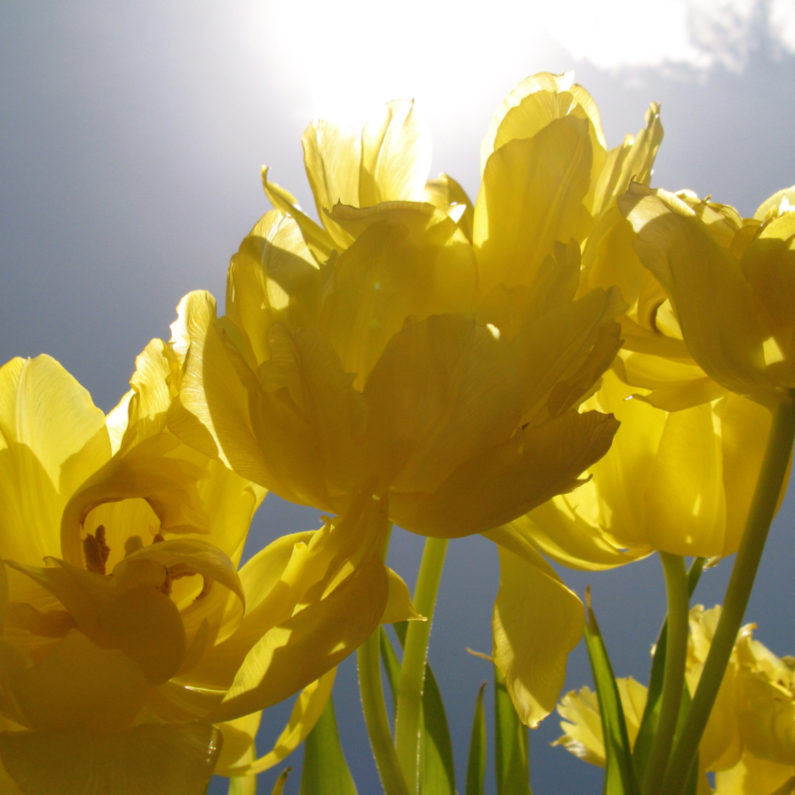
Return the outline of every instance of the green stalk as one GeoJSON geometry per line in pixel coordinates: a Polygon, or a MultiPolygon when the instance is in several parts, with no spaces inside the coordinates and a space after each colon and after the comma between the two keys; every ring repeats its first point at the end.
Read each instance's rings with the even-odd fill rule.
{"type": "Polygon", "coordinates": [[[358,649],[357,656],[360,690],[366,726],[381,781],[386,795],[410,795],[408,791],[393,744],[382,684],[380,655],[380,626],[358,649]]]}
{"type": "Polygon", "coordinates": [[[703,732],[719,689],[739,631],[786,473],[795,435],[795,403],[790,392],[790,399],[779,405],[774,413],[762,467],[726,594],[719,622],[686,720],[673,753],[660,795],[681,795],[687,782],[703,732]]]}
{"type": "Polygon", "coordinates": [[[660,551],[659,555],[665,576],[668,608],[666,640],[665,665],[659,715],[648,762],[644,775],[642,790],[645,795],[657,795],[667,766],[679,715],[685,676],[688,630],[689,597],[688,580],[684,559],[680,556],[660,551]]]}
{"type": "Polygon", "coordinates": [[[428,620],[409,622],[405,642],[396,715],[396,743],[397,755],[403,774],[410,795],[417,795],[419,787],[419,747],[421,716],[421,704],[427,649],[433,614],[448,543],[448,539],[427,538],[419,571],[413,601],[416,612],[428,620]]]}

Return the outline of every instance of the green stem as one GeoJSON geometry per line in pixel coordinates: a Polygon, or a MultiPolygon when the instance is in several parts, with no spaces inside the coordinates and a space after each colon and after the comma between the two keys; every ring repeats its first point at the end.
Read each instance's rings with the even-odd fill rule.
{"type": "Polygon", "coordinates": [[[419,745],[422,695],[427,649],[433,614],[448,543],[448,539],[427,538],[420,567],[413,601],[416,612],[425,617],[427,621],[411,621],[408,625],[404,650],[396,715],[396,749],[403,775],[411,795],[416,795],[419,787],[419,745]]]}
{"type": "MultiPolygon", "coordinates": [[[[368,734],[385,795],[409,795],[394,746],[384,695],[381,668],[380,646],[381,628],[379,625],[357,651],[357,658],[360,688],[364,716],[368,734]]],[[[382,559],[386,559],[392,529],[390,525],[381,553],[382,559]]]]}
{"type": "Polygon", "coordinates": [[[380,653],[380,626],[371,635],[358,649],[357,656],[360,690],[366,726],[381,781],[386,795],[409,795],[393,743],[382,683],[380,653]]]}
{"type": "Polygon", "coordinates": [[[795,404],[790,393],[790,399],[781,403],[774,413],[762,467],[726,594],[719,622],[686,720],[673,753],[660,795],[681,795],[687,782],[703,732],[719,689],[740,628],[769,530],[783,485],[795,436],[795,404]]]}
{"type": "Polygon", "coordinates": [[[689,600],[688,580],[684,558],[660,551],[659,555],[665,576],[668,607],[665,661],[665,666],[659,716],[643,781],[643,795],[657,795],[668,761],[678,720],[683,690],[687,648],[689,600]]]}

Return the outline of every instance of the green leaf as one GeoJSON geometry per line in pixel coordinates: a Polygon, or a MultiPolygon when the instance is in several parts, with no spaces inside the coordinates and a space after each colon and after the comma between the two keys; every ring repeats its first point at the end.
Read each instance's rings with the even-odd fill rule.
{"type": "MultiPolygon", "coordinates": [[[[455,795],[455,779],[453,751],[445,709],[439,688],[430,664],[426,660],[422,699],[422,722],[420,728],[420,792],[426,795],[455,795]]],[[[393,650],[385,633],[382,637],[382,654],[393,694],[393,698],[397,698],[397,684],[392,685],[393,676],[399,682],[399,668],[396,673],[390,673],[390,667],[395,664],[388,660],[389,652],[393,650]]],[[[398,622],[393,625],[401,645],[405,643],[407,622],[398,622]]]]}
{"type": "Polygon", "coordinates": [[[299,795],[317,795],[328,792],[337,795],[356,795],[356,788],[348,767],[339,739],[332,698],[330,697],[318,722],[304,741],[304,758],[299,795]]]}
{"type": "Polygon", "coordinates": [[[387,633],[383,626],[380,629],[380,647],[381,657],[386,673],[388,682],[392,696],[393,710],[393,716],[397,711],[397,704],[399,692],[401,664],[396,655],[394,649],[387,633]]]}
{"type": "Polygon", "coordinates": [[[292,767],[287,767],[282,772],[277,779],[271,792],[271,795],[283,795],[284,786],[291,771],[292,771],[292,767]]]}
{"type": "Polygon", "coordinates": [[[430,666],[426,661],[426,666],[422,700],[422,724],[420,742],[420,792],[429,795],[455,795],[455,777],[452,744],[444,706],[436,680],[430,666]]]}
{"type": "Polygon", "coordinates": [[[486,731],[483,701],[483,696],[486,683],[481,684],[476,701],[468,758],[466,784],[466,795],[485,795],[486,744],[486,731]]]}
{"type": "Polygon", "coordinates": [[[527,727],[521,723],[511,701],[502,675],[495,665],[495,770],[498,795],[532,795],[529,780],[529,740],[527,727]]]}
{"type": "Polygon", "coordinates": [[[591,607],[589,590],[586,591],[587,620],[585,630],[585,638],[600,708],[606,757],[606,765],[604,795],[640,795],[640,790],[635,776],[631,751],[622,704],[609,658],[595,615],[591,607]]]}
{"type": "MultiPolygon", "coordinates": [[[[663,623],[659,633],[652,660],[646,704],[633,751],[633,764],[638,780],[642,780],[651,750],[658,719],[663,686],[667,637],[667,618],[663,623]]],[[[694,558],[688,571],[688,589],[691,597],[696,587],[705,563],[705,558],[694,558]]],[[[689,695],[686,691],[680,709],[678,724],[680,727],[690,702],[689,695]]]]}

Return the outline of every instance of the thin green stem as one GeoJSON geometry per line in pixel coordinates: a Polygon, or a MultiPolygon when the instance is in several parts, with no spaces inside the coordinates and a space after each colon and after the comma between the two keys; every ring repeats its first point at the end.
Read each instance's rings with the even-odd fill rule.
{"type": "Polygon", "coordinates": [[[371,635],[358,649],[357,656],[360,690],[366,726],[381,781],[386,795],[409,795],[393,743],[384,695],[381,671],[380,650],[380,626],[371,635]]]}
{"type": "Polygon", "coordinates": [[[422,696],[427,649],[433,614],[448,543],[448,539],[427,538],[419,571],[414,597],[414,610],[428,620],[409,622],[405,642],[396,715],[396,744],[397,754],[410,795],[417,795],[419,787],[419,745],[422,696]]]}
{"type": "MultiPolygon", "coordinates": [[[[357,656],[360,690],[365,721],[368,734],[385,795],[409,795],[394,746],[384,694],[381,668],[380,645],[381,629],[379,625],[357,651],[357,656]]],[[[381,551],[381,559],[386,559],[391,533],[391,524],[381,551]]]]}
{"type": "Polygon", "coordinates": [[[659,715],[648,762],[644,775],[642,791],[646,795],[658,795],[673,743],[683,692],[687,647],[689,599],[688,578],[683,557],[660,551],[659,555],[665,576],[668,608],[666,640],[665,665],[659,715]]]}
{"type": "Polygon", "coordinates": [[[700,741],[730,658],[743,618],[786,473],[795,435],[795,403],[791,398],[782,403],[774,413],[762,467],[726,594],[719,622],[686,720],[673,752],[667,773],[660,791],[662,795],[681,795],[688,779],[700,741]]]}

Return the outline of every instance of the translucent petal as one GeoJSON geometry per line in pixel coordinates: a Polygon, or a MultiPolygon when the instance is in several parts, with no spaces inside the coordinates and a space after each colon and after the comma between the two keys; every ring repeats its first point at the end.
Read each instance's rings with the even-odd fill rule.
{"type": "Polygon", "coordinates": [[[505,529],[498,529],[485,535],[497,544],[500,557],[500,586],[496,597],[492,624],[494,641],[493,656],[495,664],[503,674],[514,705],[522,722],[533,727],[554,709],[564,683],[567,656],[580,640],[584,626],[584,611],[582,603],[565,585],[534,548],[523,539],[505,529]]]}

